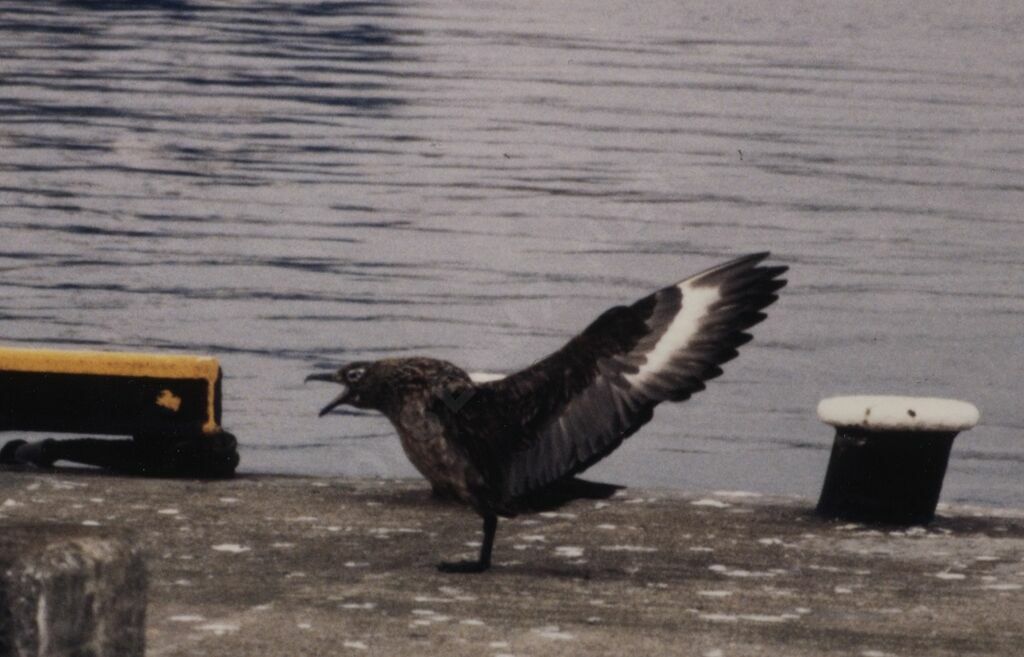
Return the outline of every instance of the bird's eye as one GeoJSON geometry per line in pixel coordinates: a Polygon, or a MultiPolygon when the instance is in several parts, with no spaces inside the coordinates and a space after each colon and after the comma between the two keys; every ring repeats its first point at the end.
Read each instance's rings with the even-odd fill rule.
{"type": "Polygon", "coordinates": [[[346,372],[345,377],[347,382],[351,383],[355,383],[359,381],[363,376],[365,371],[363,368],[356,368],[346,372]]]}

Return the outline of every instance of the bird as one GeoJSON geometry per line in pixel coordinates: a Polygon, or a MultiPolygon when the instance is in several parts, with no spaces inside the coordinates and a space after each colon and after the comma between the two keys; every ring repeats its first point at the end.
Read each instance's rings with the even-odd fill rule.
{"type": "Polygon", "coordinates": [[[393,425],[409,460],[438,493],[469,505],[483,520],[483,537],[477,560],[441,562],[437,569],[451,573],[480,573],[490,568],[499,518],[531,512],[545,497],[558,503],[607,490],[575,484],[576,476],[605,457],[652,419],[657,404],[684,401],[722,373],[721,365],[739,355],[737,349],[753,337],[746,331],[766,318],[764,309],[777,300],[788,267],[761,265],[771,254],[765,251],[733,259],[657,291],[631,304],[611,307],[557,351],[508,376],[474,377],[448,361],[423,357],[390,358],[346,363],[335,371],[311,373],[305,380],[339,383],[343,390],[319,411],[320,418],[342,405],[381,412],[393,425]]]}

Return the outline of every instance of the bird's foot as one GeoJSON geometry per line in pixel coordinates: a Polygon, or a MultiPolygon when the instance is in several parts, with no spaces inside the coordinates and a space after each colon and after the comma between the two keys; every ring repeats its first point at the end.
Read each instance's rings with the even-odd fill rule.
{"type": "Polygon", "coordinates": [[[440,572],[449,573],[480,573],[490,569],[490,564],[477,560],[475,561],[443,562],[436,566],[440,572]]]}

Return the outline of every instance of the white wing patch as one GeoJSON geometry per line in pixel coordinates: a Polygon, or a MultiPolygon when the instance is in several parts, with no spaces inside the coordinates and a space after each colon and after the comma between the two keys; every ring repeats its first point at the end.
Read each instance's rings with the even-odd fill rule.
{"type": "Polygon", "coordinates": [[[635,374],[625,375],[626,380],[631,384],[641,383],[650,375],[657,373],[667,366],[674,355],[687,347],[695,336],[699,333],[702,321],[709,313],[709,308],[722,297],[718,286],[698,286],[692,280],[679,283],[678,287],[682,293],[682,306],[665,332],[650,352],[646,354],[646,361],[635,374]]]}
{"type": "Polygon", "coordinates": [[[501,380],[507,377],[503,374],[481,372],[473,372],[467,374],[473,383],[484,383],[501,380]]]}

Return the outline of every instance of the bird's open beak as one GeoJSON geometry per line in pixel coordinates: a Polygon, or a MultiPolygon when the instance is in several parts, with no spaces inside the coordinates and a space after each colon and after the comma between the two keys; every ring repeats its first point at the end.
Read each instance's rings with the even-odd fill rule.
{"type": "Polygon", "coordinates": [[[316,373],[310,375],[305,378],[305,382],[314,381],[322,381],[342,384],[343,390],[332,401],[320,410],[318,416],[322,417],[338,406],[348,402],[349,388],[339,381],[336,373],[316,373]]]}

